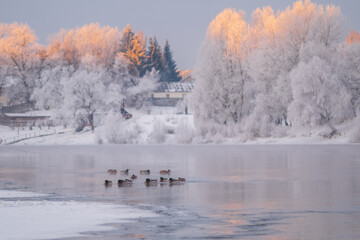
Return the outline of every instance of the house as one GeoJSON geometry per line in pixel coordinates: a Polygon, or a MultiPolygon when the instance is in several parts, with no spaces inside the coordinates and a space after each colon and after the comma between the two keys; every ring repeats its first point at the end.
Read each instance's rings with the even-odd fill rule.
{"type": "Polygon", "coordinates": [[[30,126],[41,125],[45,126],[50,124],[49,120],[50,118],[50,114],[46,112],[42,111],[29,111],[31,112],[21,113],[3,113],[0,117],[0,124],[3,125],[14,127],[21,127],[30,126]]]}
{"type": "Polygon", "coordinates": [[[192,90],[194,86],[194,84],[190,82],[162,82],[157,84],[157,86],[155,90],[152,95],[152,99],[153,105],[158,106],[175,106],[179,101],[184,99],[192,90]]]}
{"type": "Polygon", "coordinates": [[[9,105],[9,102],[7,92],[8,89],[4,88],[6,89],[2,89],[2,93],[0,96],[0,125],[4,125],[14,127],[35,126],[35,124],[45,125],[51,123],[49,122],[50,114],[43,111],[34,111],[35,102],[17,104],[9,105]]]}

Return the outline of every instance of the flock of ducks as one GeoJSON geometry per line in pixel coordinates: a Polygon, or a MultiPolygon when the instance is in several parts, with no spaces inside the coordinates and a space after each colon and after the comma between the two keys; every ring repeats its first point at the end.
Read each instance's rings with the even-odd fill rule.
{"type": "MultiPolygon", "coordinates": [[[[168,183],[172,185],[175,184],[179,184],[184,183],[187,179],[179,177],[178,179],[169,177],[171,178],[160,177],[159,182],[162,183],[168,183]]],[[[134,182],[132,181],[138,178],[135,174],[132,174],[130,178],[131,179],[118,179],[117,183],[119,187],[124,186],[129,186],[134,182]]],[[[158,179],[154,179],[146,178],[145,182],[143,183],[147,186],[154,186],[158,184],[158,179]]],[[[119,172],[115,169],[110,169],[106,172],[111,175],[115,175],[119,172]]],[[[105,180],[103,184],[107,187],[112,186],[113,181],[109,180],[105,180]]],[[[161,170],[159,173],[163,175],[168,174],[166,175],[170,175],[171,171],[170,169],[166,170],[161,170]]],[[[150,170],[148,169],[146,170],[140,170],[140,174],[145,174],[149,175],[150,174],[150,170]]],[[[121,175],[122,174],[129,175],[129,169],[124,169],[126,170],[120,170],[121,175]]]]}

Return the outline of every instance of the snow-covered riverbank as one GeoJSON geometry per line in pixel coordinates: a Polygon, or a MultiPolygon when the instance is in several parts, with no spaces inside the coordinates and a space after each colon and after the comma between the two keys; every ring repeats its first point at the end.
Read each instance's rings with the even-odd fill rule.
{"type": "MultiPolygon", "coordinates": [[[[215,137],[212,141],[204,141],[195,135],[193,121],[193,115],[177,114],[176,108],[168,108],[154,107],[148,112],[132,110],[133,118],[120,123],[115,122],[110,126],[103,126],[97,127],[93,133],[88,129],[78,133],[72,128],[65,128],[60,126],[51,128],[50,130],[56,130],[56,134],[28,139],[15,143],[17,145],[87,145],[115,143],[124,144],[200,144],[205,142],[209,143],[226,144],[343,144],[360,142],[360,128],[357,119],[347,121],[340,125],[336,126],[340,133],[332,138],[324,137],[329,131],[326,126],[322,128],[314,130],[307,134],[291,134],[283,137],[257,138],[247,138],[243,136],[230,138],[215,137]]],[[[27,128],[21,129],[14,129],[0,125],[0,139],[8,139],[20,135],[28,135],[35,132],[46,131],[34,127],[33,131],[27,128]]]]}

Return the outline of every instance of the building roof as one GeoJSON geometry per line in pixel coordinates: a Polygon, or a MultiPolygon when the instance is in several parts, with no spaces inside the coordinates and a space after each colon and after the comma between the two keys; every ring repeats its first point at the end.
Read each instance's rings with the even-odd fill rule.
{"type": "Polygon", "coordinates": [[[24,113],[4,113],[5,116],[12,117],[20,117],[24,118],[33,117],[51,117],[51,113],[49,111],[43,110],[44,111],[39,110],[41,111],[31,111],[24,113]]]}
{"type": "Polygon", "coordinates": [[[194,86],[194,84],[189,82],[184,82],[186,83],[180,82],[172,82],[170,83],[164,82],[158,84],[156,89],[155,92],[191,92],[194,86]]]}

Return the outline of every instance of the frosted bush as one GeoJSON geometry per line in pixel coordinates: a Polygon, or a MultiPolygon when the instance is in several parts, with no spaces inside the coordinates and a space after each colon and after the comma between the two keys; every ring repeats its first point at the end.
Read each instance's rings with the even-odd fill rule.
{"type": "Polygon", "coordinates": [[[355,126],[353,127],[351,133],[350,131],[350,136],[349,141],[352,143],[360,143],[360,117],[356,117],[358,118],[353,122],[355,122],[355,126]]]}
{"type": "Polygon", "coordinates": [[[176,142],[182,144],[188,144],[192,143],[195,133],[193,128],[192,127],[188,122],[186,119],[180,121],[176,129],[175,130],[175,134],[176,142]]]}
{"type": "Polygon", "coordinates": [[[152,133],[150,135],[150,142],[153,143],[158,144],[163,143],[165,142],[167,129],[164,124],[160,119],[155,119],[152,133]]]}
{"type": "Polygon", "coordinates": [[[271,133],[272,131],[272,136],[278,138],[284,137],[288,135],[288,132],[290,128],[287,126],[277,125],[279,126],[273,126],[271,133]]]}
{"type": "Polygon", "coordinates": [[[141,130],[137,124],[130,120],[124,120],[120,113],[116,113],[110,112],[106,117],[104,121],[103,134],[104,142],[115,144],[135,144],[139,142],[138,137],[141,130]]]}

